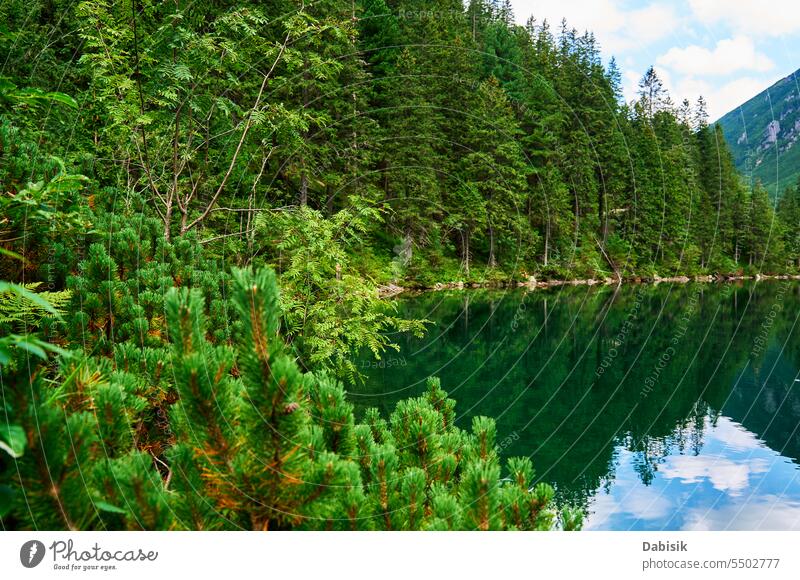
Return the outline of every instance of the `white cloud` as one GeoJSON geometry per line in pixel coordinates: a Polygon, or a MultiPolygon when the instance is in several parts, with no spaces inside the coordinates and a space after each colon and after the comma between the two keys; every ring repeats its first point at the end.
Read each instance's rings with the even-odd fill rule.
{"type": "Polygon", "coordinates": [[[685,484],[695,484],[707,479],[714,488],[733,496],[740,495],[748,486],[751,475],[767,471],[768,465],[764,459],[754,459],[744,462],[734,462],[724,457],[704,456],[674,456],[667,460],[662,470],[662,475],[669,479],[679,479],[685,484]]]}
{"type": "Polygon", "coordinates": [[[750,71],[765,72],[774,68],[774,63],[766,56],[756,51],[754,43],[749,37],[739,36],[731,39],[720,40],[713,49],[693,45],[683,48],[674,47],[659,57],[656,62],[661,65],[681,74],[692,75],[725,76],[738,71],[750,71]]]}
{"type": "Polygon", "coordinates": [[[702,23],[706,25],[728,24],[735,32],[752,35],[778,37],[789,34],[800,32],[800,12],[797,5],[797,0],[771,0],[767,2],[756,2],[748,0],[689,0],[689,5],[695,17],[702,23]]]}
{"type": "Polygon", "coordinates": [[[727,449],[738,451],[752,451],[765,448],[764,443],[756,437],[756,435],[749,431],[740,424],[726,417],[720,417],[717,422],[714,429],[714,438],[724,444],[727,449]]]}
{"type": "Polygon", "coordinates": [[[693,78],[684,78],[677,82],[673,94],[679,97],[676,102],[686,98],[694,102],[698,96],[702,95],[708,103],[709,120],[714,121],[734,108],[742,104],[779,79],[741,77],[722,84],[712,84],[705,81],[693,78]]]}
{"type": "Polygon", "coordinates": [[[614,55],[623,66],[623,90],[626,100],[635,99],[638,82],[649,64],[654,63],[674,103],[680,103],[685,97],[694,103],[701,94],[706,99],[710,120],[715,120],[780,79],[776,64],[786,70],[784,60],[770,48],[778,40],[785,42],[788,36],[800,34],[800,11],[795,0],[773,0],[759,3],[746,0],[688,0],[677,2],[662,0],[644,0],[638,3],[627,0],[512,0],[517,21],[523,24],[531,14],[540,22],[546,18],[556,33],[562,18],[579,31],[590,30],[594,33],[606,59],[614,55]]]}
{"type": "Polygon", "coordinates": [[[638,84],[644,74],[629,68],[623,71],[623,77],[622,82],[623,94],[626,101],[629,102],[636,99],[637,97],[638,84]]]}
{"type": "Polygon", "coordinates": [[[675,509],[669,498],[653,488],[642,486],[637,482],[630,486],[617,487],[616,493],[606,493],[601,491],[590,499],[588,509],[590,516],[583,529],[604,529],[617,517],[631,518],[636,520],[647,521],[666,519],[675,509]]]}
{"type": "MultiPolygon", "coordinates": [[[[624,98],[629,101],[638,99],[638,85],[646,71],[636,71],[629,69],[624,71],[622,81],[624,98]]],[[[654,66],[657,75],[674,102],[678,103],[683,97],[678,98],[678,93],[675,89],[675,85],[672,81],[672,76],[669,71],[658,66],[654,66]]]]}
{"type": "Polygon", "coordinates": [[[635,10],[627,14],[626,31],[629,36],[641,45],[643,39],[650,41],[660,40],[673,32],[679,23],[672,6],[661,4],[652,4],[642,9],[635,10]]]}
{"type": "Polygon", "coordinates": [[[679,22],[672,5],[662,2],[651,3],[643,8],[630,10],[622,8],[620,0],[513,0],[513,8],[518,22],[522,24],[532,15],[540,22],[546,19],[553,29],[557,30],[562,19],[566,18],[568,25],[582,32],[586,30],[593,32],[604,51],[609,56],[627,50],[652,44],[672,33],[677,29],[679,22]]]}
{"type": "MultiPolygon", "coordinates": [[[[710,121],[714,121],[734,108],[742,104],[779,79],[766,76],[755,77],[751,76],[740,77],[726,82],[710,82],[703,78],[684,75],[673,75],[670,70],[660,66],[655,66],[656,71],[664,86],[671,96],[674,103],[679,104],[683,99],[687,99],[694,104],[699,96],[703,96],[706,101],[710,121]]],[[[623,92],[626,100],[629,101],[637,98],[638,83],[645,71],[635,72],[629,69],[624,72],[623,81],[623,92]]]]}

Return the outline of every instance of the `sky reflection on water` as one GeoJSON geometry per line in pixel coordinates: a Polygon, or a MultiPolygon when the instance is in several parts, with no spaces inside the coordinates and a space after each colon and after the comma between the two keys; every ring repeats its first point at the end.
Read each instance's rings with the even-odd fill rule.
{"type": "Polygon", "coordinates": [[[714,426],[706,419],[705,441],[701,454],[683,453],[668,455],[658,467],[657,473],[649,485],[644,486],[635,468],[637,461],[636,454],[622,449],[617,457],[613,485],[601,489],[590,499],[588,507],[590,515],[585,529],[616,530],[800,530],[800,483],[797,465],[769,448],[754,435],[732,420],[724,416],[718,418],[714,426]]]}

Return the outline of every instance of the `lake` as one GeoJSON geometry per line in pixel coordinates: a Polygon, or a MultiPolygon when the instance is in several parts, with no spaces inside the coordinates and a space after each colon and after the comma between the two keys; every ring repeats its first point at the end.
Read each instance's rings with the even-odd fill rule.
{"type": "Polygon", "coordinates": [[[458,424],[467,429],[474,415],[495,417],[503,456],[527,455],[533,460],[538,479],[555,485],[559,500],[583,506],[587,514],[585,529],[642,530],[800,530],[800,338],[796,324],[800,313],[800,282],[772,280],[734,284],[694,283],[607,287],[567,286],[544,290],[470,290],[426,293],[397,299],[400,315],[433,321],[424,339],[395,335],[400,352],[388,352],[378,364],[366,357],[357,361],[366,381],[349,392],[358,412],[372,405],[388,414],[398,400],[423,393],[427,376],[436,375],[457,404],[458,424]]]}

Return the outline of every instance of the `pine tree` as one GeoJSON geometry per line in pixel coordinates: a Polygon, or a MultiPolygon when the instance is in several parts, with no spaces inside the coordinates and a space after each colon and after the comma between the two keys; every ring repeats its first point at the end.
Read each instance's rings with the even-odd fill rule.
{"type": "Polygon", "coordinates": [[[210,342],[202,294],[198,289],[172,288],[165,299],[172,353],[140,350],[131,342],[118,348],[115,367],[108,359],[67,356],[62,360],[56,390],[44,383],[42,369],[30,364],[0,367],[3,401],[12,420],[0,433],[0,518],[5,528],[94,529],[481,529],[580,529],[582,512],[565,507],[560,516],[552,504],[553,488],[542,483],[529,490],[533,473],[529,460],[510,460],[511,478],[502,479],[493,420],[475,417],[470,434],[455,427],[455,404],[432,378],[424,396],[399,403],[387,421],[376,410],[366,411],[364,424],[357,424],[340,383],[323,374],[302,373],[281,339],[277,280],[272,270],[234,271],[233,300],[240,322],[235,346],[210,342]],[[154,389],[175,396],[170,404],[168,434],[160,449],[147,434],[154,389]],[[166,357],[172,372],[155,377],[166,357]],[[15,469],[8,469],[6,455],[15,457],[15,469]]]}
{"type": "Polygon", "coordinates": [[[800,179],[793,187],[788,187],[779,200],[778,211],[778,215],[782,223],[784,234],[784,244],[789,259],[795,267],[800,267],[800,179]]]}
{"type": "Polygon", "coordinates": [[[768,193],[761,183],[757,182],[750,196],[750,203],[748,235],[748,247],[749,265],[756,267],[757,271],[769,270],[771,265],[770,254],[774,253],[776,245],[780,237],[774,222],[774,214],[768,193]]]}
{"type": "MultiPolygon", "coordinates": [[[[464,153],[460,165],[460,173],[464,192],[468,195],[480,194],[485,213],[485,236],[488,268],[497,266],[499,253],[503,250],[509,254],[517,243],[523,247],[531,247],[531,240],[527,237],[529,230],[519,218],[525,215],[526,183],[526,165],[520,148],[516,141],[519,134],[519,128],[504,93],[495,79],[491,78],[479,87],[475,102],[476,108],[464,133],[463,142],[464,153]]],[[[466,224],[465,234],[468,236],[475,224],[473,219],[466,224]]],[[[464,242],[469,248],[469,236],[464,242]]]]}
{"type": "MultiPolygon", "coordinates": [[[[277,529],[304,524],[322,527],[339,486],[358,486],[358,473],[326,449],[317,430],[313,429],[305,398],[312,387],[310,376],[304,377],[291,358],[285,353],[277,333],[279,324],[276,279],[271,271],[263,271],[255,276],[240,271],[236,276],[234,298],[236,309],[244,324],[238,340],[238,357],[227,347],[216,347],[206,342],[202,298],[198,291],[174,291],[166,298],[171,337],[175,345],[176,385],[182,400],[174,410],[179,443],[171,452],[180,488],[191,494],[191,479],[182,479],[182,474],[203,473],[204,492],[216,510],[215,517],[202,527],[221,525],[227,520],[230,524],[255,529],[277,529]],[[236,382],[228,376],[235,361],[241,380],[236,382]]],[[[328,387],[324,380],[316,388],[328,387]]]]}
{"type": "Polygon", "coordinates": [[[0,518],[5,529],[165,529],[170,517],[167,495],[150,454],[137,447],[136,426],[143,420],[147,405],[142,395],[142,382],[135,376],[122,371],[110,372],[107,364],[84,357],[65,355],[61,360],[58,388],[54,389],[45,377],[46,369],[29,358],[24,364],[0,366],[2,395],[10,421],[0,432],[0,448],[14,457],[14,465],[3,468],[8,455],[0,456],[0,518]],[[8,440],[10,446],[1,445],[8,440]]]}
{"type": "Polygon", "coordinates": [[[650,66],[638,84],[638,89],[639,98],[638,103],[647,119],[652,119],[656,113],[667,108],[668,102],[668,96],[665,91],[663,83],[656,72],[653,66],[650,66]]]}
{"type": "Polygon", "coordinates": [[[386,197],[385,202],[393,215],[389,220],[394,234],[402,240],[401,257],[406,265],[412,259],[415,246],[425,246],[430,240],[438,238],[438,226],[435,217],[440,210],[440,177],[437,172],[442,165],[438,144],[441,110],[433,103],[430,86],[431,80],[421,62],[410,50],[406,49],[400,56],[397,67],[397,85],[394,90],[390,116],[384,128],[384,151],[386,158],[382,184],[386,197]]]}
{"type": "Polygon", "coordinates": [[[163,298],[166,291],[175,285],[200,288],[210,299],[209,309],[214,321],[214,334],[219,339],[228,338],[230,331],[223,305],[223,290],[229,277],[214,261],[206,260],[200,253],[195,233],[176,239],[174,244],[165,242],[158,219],[124,212],[107,214],[107,234],[90,244],[85,258],[77,266],[77,273],[67,278],[67,287],[72,291],[72,301],[67,323],[73,340],[99,352],[109,353],[115,345],[131,339],[141,346],[161,346],[165,329],[163,317],[163,298]]]}
{"type": "Polygon", "coordinates": [[[531,41],[523,55],[524,69],[530,73],[526,77],[520,97],[518,116],[522,133],[520,140],[529,169],[528,180],[529,194],[528,213],[531,224],[540,235],[541,241],[540,259],[544,268],[548,268],[551,254],[558,254],[560,244],[569,244],[568,233],[572,220],[569,192],[559,168],[559,137],[564,129],[565,117],[553,80],[557,70],[555,47],[546,21],[538,28],[532,19],[527,27],[531,41]]]}

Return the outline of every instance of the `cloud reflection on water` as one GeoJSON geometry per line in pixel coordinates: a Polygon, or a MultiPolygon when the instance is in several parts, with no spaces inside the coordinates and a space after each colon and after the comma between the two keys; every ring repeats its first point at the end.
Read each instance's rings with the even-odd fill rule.
{"type": "Polygon", "coordinates": [[[618,449],[618,461],[613,484],[597,492],[590,501],[586,529],[755,530],[800,530],[800,473],[798,466],[767,446],[740,424],[721,415],[712,422],[706,418],[704,447],[699,455],[676,450],[667,454],[657,466],[650,485],[643,485],[639,474],[636,470],[637,453],[622,448],[618,449]]]}

